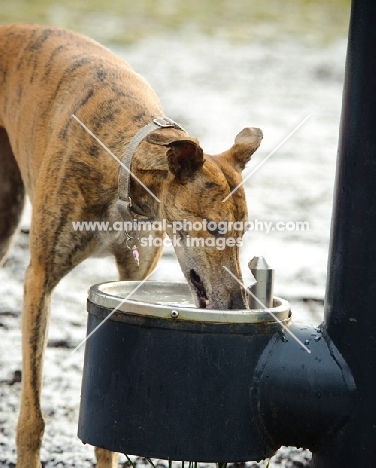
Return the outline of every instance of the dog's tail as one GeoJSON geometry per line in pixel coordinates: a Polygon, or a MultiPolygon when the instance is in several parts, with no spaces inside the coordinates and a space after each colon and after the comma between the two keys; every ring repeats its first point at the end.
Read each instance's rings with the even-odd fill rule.
{"type": "Polygon", "coordinates": [[[19,224],[24,206],[25,194],[24,186],[18,166],[11,148],[7,133],[4,128],[0,128],[0,266],[3,265],[17,233],[19,224]]]}

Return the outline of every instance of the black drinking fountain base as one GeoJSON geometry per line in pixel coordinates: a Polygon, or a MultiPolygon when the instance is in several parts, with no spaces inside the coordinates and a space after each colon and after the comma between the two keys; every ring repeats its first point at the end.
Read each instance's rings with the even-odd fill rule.
{"type": "Polygon", "coordinates": [[[152,282],[145,283],[127,300],[123,299],[140,284],[133,282],[114,282],[93,286],[90,290],[88,304],[88,334],[110,316],[87,341],[86,348],[78,435],[83,442],[119,452],[153,458],[206,462],[237,462],[262,459],[271,456],[282,444],[316,448],[330,435],[334,435],[346,421],[352,407],[354,386],[350,372],[333,344],[321,329],[290,325],[291,314],[288,302],[275,296],[272,308],[265,310],[224,310],[196,309],[189,305],[191,295],[187,285],[152,282]],[[284,330],[282,324],[289,327],[295,338],[284,330]]]}

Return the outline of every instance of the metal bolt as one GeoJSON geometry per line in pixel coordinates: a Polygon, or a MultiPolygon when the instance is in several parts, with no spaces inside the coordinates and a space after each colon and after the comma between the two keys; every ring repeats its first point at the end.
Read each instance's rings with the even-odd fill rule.
{"type": "Polygon", "coordinates": [[[171,313],[171,317],[174,318],[178,318],[179,314],[179,312],[175,310],[172,310],[171,313]]]}
{"type": "Polygon", "coordinates": [[[248,266],[257,282],[248,289],[253,293],[249,295],[249,305],[250,309],[258,309],[273,308],[273,291],[274,271],[267,263],[263,257],[255,257],[249,262],[248,266]]]}

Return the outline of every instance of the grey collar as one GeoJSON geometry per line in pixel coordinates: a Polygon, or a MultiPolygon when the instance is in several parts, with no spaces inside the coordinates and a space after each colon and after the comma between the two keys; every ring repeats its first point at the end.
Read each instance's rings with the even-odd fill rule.
{"type": "Polygon", "coordinates": [[[179,124],[168,118],[164,117],[162,118],[156,118],[151,122],[140,129],[134,136],[128,145],[123,156],[118,178],[118,200],[116,204],[118,210],[124,220],[128,221],[132,220],[132,215],[130,209],[132,205],[132,201],[130,197],[130,178],[132,174],[130,168],[133,155],[135,151],[142,141],[152,132],[161,128],[175,128],[185,131],[179,124]]]}
{"type": "MultiPolygon", "coordinates": [[[[116,206],[124,221],[133,222],[133,217],[131,210],[132,204],[132,200],[130,196],[130,178],[132,174],[130,169],[131,161],[135,151],[142,141],[152,132],[158,129],[165,128],[175,128],[185,131],[182,127],[171,119],[164,117],[160,118],[156,118],[151,122],[140,129],[131,140],[127,147],[122,159],[118,179],[118,198],[116,206]]],[[[143,213],[141,209],[135,206],[134,213],[147,217],[147,214],[143,213]]],[[[133,240],[138,238],[134,236],[130,237],[126,231],[127,240],[133,240]]]]}

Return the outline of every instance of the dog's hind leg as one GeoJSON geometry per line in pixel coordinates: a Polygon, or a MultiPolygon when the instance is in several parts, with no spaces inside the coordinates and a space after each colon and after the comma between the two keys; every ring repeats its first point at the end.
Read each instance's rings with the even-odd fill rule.
{"type": "Polygon", "coordinates": [[[8,136],[4,128],[0,128],[0,267],[5,261],[8,253],[12,245],[14,239],[17,232],[24,205],[24,199],[25,193],[23,181],[9,142],[8,136]]]}

